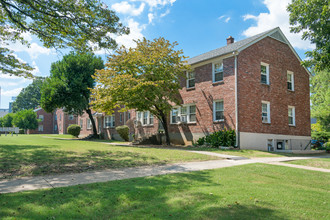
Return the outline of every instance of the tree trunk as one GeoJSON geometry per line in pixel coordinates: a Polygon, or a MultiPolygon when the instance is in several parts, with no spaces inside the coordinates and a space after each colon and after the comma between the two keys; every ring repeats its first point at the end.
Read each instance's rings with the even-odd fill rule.
{"type": "Polygon", "coordinates": [[[165,114],[161,111],[160,114],[160,119],[162,120],[160,120],[163,126],[165,133],[166,141],[166,145],[170,145],[170,138],[168,129],[167,122],[165,114]]]}
{"type": "Polygon", "coordinates": [[[92,114],[90,109],[86,109],[86,113],[88,114],[89,118],[90,119],[92,124],[93,134],[94,138],[97,138],[98,136],[95,122],[92,114]]]}

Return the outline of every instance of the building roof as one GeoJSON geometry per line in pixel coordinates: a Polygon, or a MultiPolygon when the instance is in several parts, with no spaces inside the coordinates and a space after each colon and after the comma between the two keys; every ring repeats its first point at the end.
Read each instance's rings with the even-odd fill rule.
{"type": "Polygon", "coordinates": [[[221,56],[227,54],[235,52],[247,47],[252,44],[268,36],[272,37],[284,43],[289,43],[281,31],[279,27],[272,29],[253,36],[240,41],[238,41],[228,45],[202,54],[191,58],[187,60],[188,64],[193,64],[197,63],[213,58],[221,56]]]}

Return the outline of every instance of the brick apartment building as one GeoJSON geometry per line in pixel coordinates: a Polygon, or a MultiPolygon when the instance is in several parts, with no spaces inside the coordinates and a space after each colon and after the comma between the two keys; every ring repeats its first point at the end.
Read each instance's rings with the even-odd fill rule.
{"type": "MultiPolygon", "coordinates": [[[[237,145],[244,149],[275,150],[298,150],[305,149],[310,140],[310,108],[309,85],[309,72],[300,65],[300,58],[279,28],[276,28],[237,42],[231,36],[227,40],[227,46],[222,47],[189,59],[188,63],[194,68],[192,72],[187,73],[187,79],[182,79],[180,93],[182,100],[182,106],[174,106],[169,117],[169,129],[172,143],[188,144],[192,141],[223,128],[231,128],[236,130],[237,136],[237,145]]],[[[125,123],[129,125],[131,134],[139,136],[144,136],[157,133],[161,127],[157,119],[147,112],[137,112],[133,110],[123,113],[116,112],[111,117],[101,113],[94,113],[97,125],[98,131],[108,138],[119,138],[114,128],[125,123]]],[[[90,123],[86,114],[77,118],[82,127],[82,134],[86,135],[92,132],[90,123]]]]}
{"type": "Polygon", "coordinates": [[[40,108],[33,110],[37,113],[37,117],[40,121],[37,129],[34,130],[30,129],[26,132],[29,134],[67,134],[67,129],[69,125],[73,124],[77,124],[77,117],[73,115],[70,115],[64,112],[63,109],[58,109],[52,113],[48,113],[44,110],[41,108],[40,108]]]}

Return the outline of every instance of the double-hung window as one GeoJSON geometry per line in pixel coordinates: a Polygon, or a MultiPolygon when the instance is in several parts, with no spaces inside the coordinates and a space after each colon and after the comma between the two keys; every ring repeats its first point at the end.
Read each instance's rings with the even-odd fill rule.
{"type": "Polygon", "coordinates": [[[83,119],[80,119],[80,128],[83,129],[83,119]]]}
{"type": "Polygon", "coordinates": [[[181,122],[193,123],[196,122],[196,106],[195,104],[191,104],[189,105],[184,105],[180,107],[176,107],[172,108],[171,113],[171,124],[175,124],[181,122]]]}
{"type": "Polygon", "coordinates": [[[143,112],[137,112],[137,121],[141,123],[143,125],[153,125],[154,121],[154,117],[149,111],[145,111],[143,112]]]}
{"type": "Polygon", "coordinates": [[[92,124],[90,119],[88,118],[86,123],[87,125],[87,129],[91,129],[92,128],[92,124]]]}
{"type": "Polygon", "coordinates": [[[113,115],[109,116],[105,116],[104,119],[104,128],[111,128],[115,127],[115,116],[113,115]]]}
{"type": "Polygon", "coordinates": [[[223,80],[223,62],[217,62],[219,63],[214,63],[213,66],[213,82],[218,82],[223,80]]]}
{"type": "Polygon", "coordinates": [[[195,72],[187,72],[187,88],[191,88],[195,87],[195,72]]]}
{"type": "Polygon", "coordinates": [[[43,115],[39,115],[39,118],[42,123],[44,120],[44,116],[43,115]]]}
{"type": "Polygon", "coordinates": [[[262,84],[266,84],[269,85],[269,64],[263,63],[262,62],[260,66],[261,68],[261,82],[262,84]]]}
{"type": "Polygon", "coordinates": [[[289,71],[287,71],[287,89],[291,91],[294,91],[294,76],[293,72],[289,71]]]}
{"type": "Polygon", "coordinates": [[[288,109],[288,115],[289,125],[294,126],[295,126],[295,107],[291,106],[289,106],[288,109]]]}
{"type": "Polygon", "coordinates": [[[224,119],[224,104],[223,100],[217,100],[219,101],[214,101],[213,104],[213,121],[223,121],[224,119]]]}
{"type": "Polygon", "coordinates": [[[265,123],[270,123],[270,102],[264,101],[262,101],[262,122],[265,123]]]}

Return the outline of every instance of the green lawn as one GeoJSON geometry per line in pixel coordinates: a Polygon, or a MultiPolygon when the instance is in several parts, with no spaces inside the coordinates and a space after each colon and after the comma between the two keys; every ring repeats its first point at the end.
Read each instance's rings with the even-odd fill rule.
{"type": "Polygon", "coordinates": [[[321,168],[330,169],[330,158],[318,158],[316,159],[308,159],[304,160],[290,161],[286,163],[301,165],[315,167],[321,168]]]}
{"type": "Polygon", "coordinates": [[[239,156],[250,158],[259,157],[291,157],[308,156],[325,155],[325,153],[321,154],[297,154],[287,153],[275,152],[271,152],[256,150],[237,150],[239,149],[225,150],[216,148],[196,147],[186,147],[185,149],[189,150],[202,151],[207,151],[222,154],[226,154],[230,155],[239,156]]]}
{"type": "Polygon", "coordinates": [[[177,150],[146,148],[128,147],[123,147],[115,146],[100,142],[84,141],[79,140],[63,139],[63,136],[27,135],[21,135],[17,136],[0,136],[0,180],[2,179],[15,177],[52,174],[78,172],[83,172],[108,168],[116,168],[149,165],[181,162],[188,161],[195,161],[215,159],[220,159],[215,157],[187,152],[178,152],[177,150]]]}
{"type": "Polygon", "coordinates": [[[213,170],[141,178],[60,188],[44,190],[40,190],[0,195],[0,219],[190,219],[277,219],[330,219],[330,174],[306,170],[297,169],[280,166],[261,164],[251,164],[242,166],[231,167],[213,170]]]}

